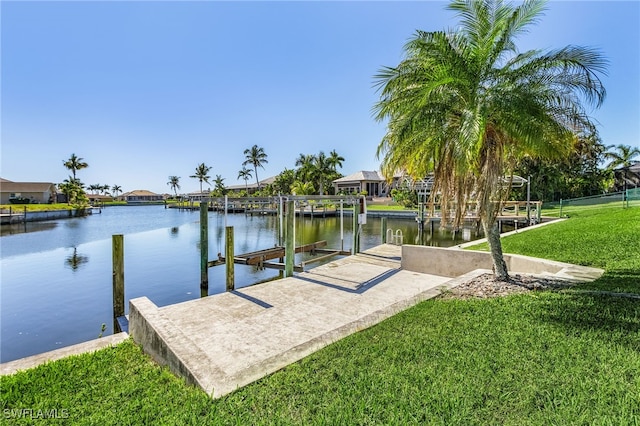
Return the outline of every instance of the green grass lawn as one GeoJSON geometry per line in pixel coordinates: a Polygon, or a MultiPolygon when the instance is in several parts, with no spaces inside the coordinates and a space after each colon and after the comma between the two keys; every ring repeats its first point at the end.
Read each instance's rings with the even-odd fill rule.
{"type": "MultiPolygon", "coordinates": [[[[475,425],[498,424],[525,425],[569,424],[640,425],[640,303],[635,299],[580,293],[539,292],[486,300],[431,299],[370,328],[344,339],[268,377],[215,401],[151,362],[131,341],[98,352],[64,359],[1,379],[3,422],[10,424],[35,424],[31,418],[6,418],[21,409],[63,411],[70,417],[59,421],[69,424],[239,424],[368,424],[391,425],[400,424],[475,425]]],[[[640,253],[638,225],[640,211],[618,210],[601,215],[589,214],[504,239],[506,250],[603,267],[608,271],[596,287],[632,289],[632,277],[638,277],[640,253]],[[626,247],[620,250],[615,243],[625,236],[626,247]]]]}
{"type": "Polygon", "coordinates": [[[406,207],[399,205],[387,205],[369,204],[371,205],[367,205],[367,210],[374,211],[417,211],[417,209],[406,208],[406,207]]]}
{"type": "MultiPolygon", "coordinates": [[[[640,207],[624,208],[618,207],[594,209],[588,208],[574,211],[570,219],[559,223],[513,235],[502,240],[504,252],[520,254],[606,269],[605,274],[600,279],[580,287],[611,291],[640,293],[640,207]]],[[[486,243],[475,248],[489,250],[486,243]]]]}
{"type": "Polygon", "coordinates": [[[56,203],[54,204],[12,204],[0,205],[0,209],[9,211],[7,210],[11,209],[15,213],[19,213],[23,212],[26,206],[27,212],[47,211],[60,210],[70,210],[75,207],[65,203],[56,203]]]}

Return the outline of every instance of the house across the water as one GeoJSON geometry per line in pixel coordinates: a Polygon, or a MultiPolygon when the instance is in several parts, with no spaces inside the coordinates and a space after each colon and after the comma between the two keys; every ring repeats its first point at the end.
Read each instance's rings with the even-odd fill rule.
{"type": "Polygon", "coordinates": [[[24,204],[37,203],[41,204],[52,203],[56,201],[57,188],[55,183],[47,182],[14,182],[6,179],[0,178],[0,204],[24,204]]]}
{"type": "Polygon", "coordinates": [[[161,202],[165,200],[165,195],[161,194],[157,194],[147,190],[135,190],[122,194],[117,198],[131,204],[138,203],[161,202]]]}

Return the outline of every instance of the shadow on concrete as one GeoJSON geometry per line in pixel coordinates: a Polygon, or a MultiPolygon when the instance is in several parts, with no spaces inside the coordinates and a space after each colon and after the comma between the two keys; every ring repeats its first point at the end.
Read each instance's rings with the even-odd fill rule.
{"type": "Polygon", "coordinates": [[[256,298],[240,292],[238,290],[234,290],[229,292],[231,294],[235,295],[253,303],[254,303],[264,308],[272,308],[273,306],[268,303],[256,298]]]}
{"type": "Polygon", "coordinates": [[[366,281],[359,283],[353,288],[342,286],[311,278],[306,274],[302,274],[295,277],[301,280],[346,292],[356,294],[362,294],[373,287],[399,272],[399,269],[390,269],[366,281]]]}

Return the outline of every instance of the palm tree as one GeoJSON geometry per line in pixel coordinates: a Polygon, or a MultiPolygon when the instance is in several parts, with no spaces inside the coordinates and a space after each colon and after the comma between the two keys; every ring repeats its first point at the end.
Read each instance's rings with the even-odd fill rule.
{"type": "Polygon", "coordinates": [[[312,183],[310,182],[306,182],[296,181],[292,184],[291,189],[291,193],[294,195],[310,195],[314,193],[315,189],[312,183]]]}
{"type": "Polygon", "coordinates": [[[518,53],[514,39],[537,21],[544,8],[542,0],[526,0],[516,6],[497,0],[453,0],[448,7],[462,19],[457,31],[416,32],[404,47],[406,56],[397,67],[384,67],[375,78],[380,91],[380,100],[373,108],[378,120],[388,120],[386,133],[377,149],[377,156],[383,156],[382,169],[387,178],[401,170],[418,179],[430,172],[434,174],[432,202],[439,193],[444,223],[452,220],[454,227],[462,224],[465,203],[473,196],[490,248],[496,278],[506,281],[509,277],[503,255],[496,220],[500,205],[509,189],[499,183],[510,172],[514,162],[526,155],[535,158],[558,158],[568,154],[576,134],[593,128],[582,102],[600,106],[605,99],[605,90],[597,74],[605,72],[607,62],[597,50],[574,46],[546,52],[535,50],[518,53]],[[456,208],[452,219],[447,216],[450,206],[456,208]]]}
{"type": "Polygon", "coordinates": [[[93,184],[88,186],[88,190],[91,191],[92,194],[96,194],[102,187],[102,185],[100,184],[93,184]]]}
{"type": "Polygon", "coordinates": [[[80,204],[86,204],[87,199],[84,190],[84,185],[79,179],[69,176],[69,178],[64,180],[63,183],[59,184],[58,186],[62,193],[66,196],[67,200],[67,204],[77,203],[80,204]]]}
{"type": "Polygon", "coordinates": [[[218,174],[215,178],[214,181],[214,188],[213,193],[217,196],[223,196],[227,193],[227,189],[224,184],[224,178],[222,178],[222,176],[218,174]]]}
{"type": "Polygon", "coordinates": [[[212,167],[206,166],[203,162],[196,167],[195,174],[190,176],[191,178],[195,178],[199,180],[200,186],[200,194],[202,195],[203,189],[202,191],[202,186],[203,182],[209,183],[210,176],[208,174],[212,167]]]}
{"type": "Polygon", "coordinates": [[[264,164],[268,163],[267,158],[267,154],[265,153],[263,148],[255,145],[249,149],[245,149],[244,153],[246,160],[242,163],[243,167],[250,163],[253,166],[255,174],[256,182],[258,186],[260,190],[260,186],[258,178],[257,168],[261,166],[264,170],[264,164]]]}
{"type": "Polygon", "coordinates": [[[610,169],[614,169],[620,167],[625,168],[630,167],[633,163],[633,158],[634,158],[640,155],[640,148],[622,144],[618,145],[612,145],[605,147],[610,151],[606,151],[604,155],[606,159],[611,160],[607,167],[610,169]],[[612,148],[615,151],[611,151],[612,148]]]}
{"type": "Polygon", "coordinates": [[[72,153],[70,158],[65,161],[63,159],[63,164],[67,169],[71,170],[74,180],[76,177],[76,171],[84,168],[89,167],[87,163],[83,161],[84,159],[76,156],[75,153],[72,153]]]}
{"type": "Polygon", "coordinates": [[[238,173],[237,179],[243,179],[245,182],[245,189],[248,195],[248,187],[247,182],[252,176],[252,172],[243,165],[242,171],[241,169],[238,173]]]}
{"type": "Polygon", "coordinates": [[[120,185],[114,184],[111,189],[112,193],[113,193],[114,197],[117,197],[120,192],[121,194],[122,190],[120,185]]]}
{"type": "Polygon", "coordinates": [[[336,151],[334,148],[329,154],[329,156],[327,160],[329,165],[335,173],[336,171],[337,173],[337,167],[338,167],[342,168],[342,164],[345,160],[344,157],[340,156],[336,151]]]}
{"type": "Polygon", "coordinates": [[[174,192],[176,199],[177,197],[177,190],[181,188],[179,183],[180,177],[176,176],[170,176],[168,177],[169,181],[167,183],[174,192]]]}
{"type": "Polygon", "coordinates": [[[611,160],[607,167],[610,171],[619,168],[623,169],[623,186],[622,184],[623,191],[627,191],[628,169],[633,163],[632,159],[640,155],[640,149],[636,147],[632,147],[628,145],[621,144],[617,145],[612,145],[605,147],[609,150],[603,154],[605,158],[611,160]],[[616,150],[611,151],[612,148],[616,150]]]}
{"type": "Polygon", "coordinates": [[[314,157],[314,163],[313,180],[318,183],[319,191],[319,195],[324,195],[325,184],[332,169],[329,161],[324,152],[320,151],[318,155],[314,157]]]}
{"type": "Polygon", "coordinates": [[[296,171],[296,179],[305,182],[313,179],[314,169],[315,169],[316,155],[305,155],[301,153],[297,159],[296,158],[295,164],[298,168],[296,171]]]}

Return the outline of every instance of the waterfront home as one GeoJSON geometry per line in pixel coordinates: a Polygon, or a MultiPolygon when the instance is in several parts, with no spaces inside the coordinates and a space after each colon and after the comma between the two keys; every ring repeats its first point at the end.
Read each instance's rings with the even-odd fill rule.
{"type": "Polygon", "coordinates": [[[0,178],[0,204],[21,203],[51,203],[55,201],[56,197],[56,184],[48,182],[14,182],[6,179],[0,178]]]}
{"type": "MultiPolygon", "coordinates": [[[[254,193],[258,191],[258,186],[255,182],[251,183],[247,182],[246,184],[236,185],[232,185],[226,188],[230,191],[230,196],[232,196],[231,192],[238,193],[242,191],[247,190],[249,194],[254,193]]],[[[273,184],[278,176],[273,176],[259,181],[259,187],[264,188],[265,186],[273,184]]]]}
{"type": "Polygon", "coordinates": [[[335,193],[341,193],[350,194],[355,193],[359,194],[366,190],[367,195],[374,197],[380,197],[385,196],[389,193],[389,189],[383,176],[377,171],[360,171],[335,180],[332,182],[335,189],[335,193]]]}
{"type": "Polygon", "coordinates": [[[117,197],[120,200],[126,201],[128,203],[138,203],[155,202],[159,202],[164,201],[166,195],[157,194],[147,190],[135,190],[123,194],[117,197]]]}

